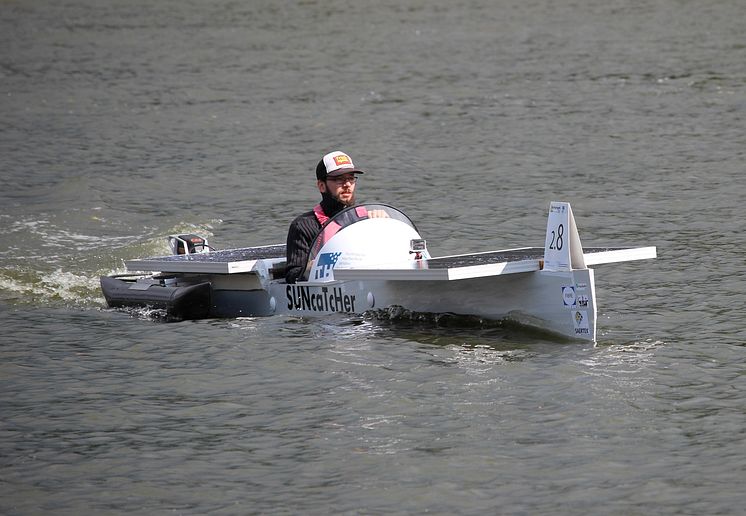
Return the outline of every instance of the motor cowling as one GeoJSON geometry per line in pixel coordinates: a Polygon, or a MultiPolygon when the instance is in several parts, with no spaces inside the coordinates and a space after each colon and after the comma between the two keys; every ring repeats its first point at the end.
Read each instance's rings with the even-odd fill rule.
{"type": "Polygon", "coordinates": [[[183,234],[179,235],[170,235],[168,238],[169,246],[173,255],[191,254],[202,253],[206,253],[210,251],[210,247],[207,239],[195,234],[183,234]]]}

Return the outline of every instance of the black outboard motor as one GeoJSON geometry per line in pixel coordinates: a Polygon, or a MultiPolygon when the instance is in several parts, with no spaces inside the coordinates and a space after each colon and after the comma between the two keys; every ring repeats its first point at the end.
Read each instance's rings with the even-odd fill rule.
{"type": "Polygon", "coordinates": [[[180,235],[170,235],[168,239],[172,254],[177,255],[185,254],[206,253],[212,249],[209,245],[207,240],[204,238],[194,234],[184,234],[180,235]]]}

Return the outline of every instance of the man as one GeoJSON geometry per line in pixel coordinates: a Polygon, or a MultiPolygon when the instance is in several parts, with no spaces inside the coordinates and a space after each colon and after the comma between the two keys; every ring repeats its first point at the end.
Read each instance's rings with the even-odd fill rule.
{"type": "Polygon", "coordinates": [[[288,232],[287,243],[287,259],[286,282],[293,283],[304,275],[307,264],[311,245],[326,221],[344,209],[355,204],[355,188],[358,174],[364,174],[362,170],[357,169],[348,155],[340,151],[335,151],[325,155],[319,162],[316,168],[317,185],[322,197],[321,202],[312,210],[298,216],[291,224],[288,232]]]}

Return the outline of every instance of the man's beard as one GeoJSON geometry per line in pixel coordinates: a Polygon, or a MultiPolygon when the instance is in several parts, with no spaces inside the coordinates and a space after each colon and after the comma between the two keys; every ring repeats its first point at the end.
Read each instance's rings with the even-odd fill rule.
{"type": "Polygon", "coordinates": [[[328,191],[322,192],[322,197],[321,206],[324,211],[329,217],[334,215],[343,209],[348,207],[354,205],[355,201],[355,197],[353,192],[353,195],[348,203],[344,203],[337,197],[331,195],[328,191]]]}
{"type": "Polygon", "coordinates": [[[348,202],[345,202],[341,200],[338,201],[346,207],[348,207],[353,206],[355,203],[355,196],[356,195],[352,194],[348,202]]]}
{"type": "Polygon", "coordinates": [[[351,195],[351,196],[347,202],[343,201],[339,196],[333,196],[334,199],[339,203],[346,207],[354,206],[355,202],[355,198],[354,191],[351,195]]]}

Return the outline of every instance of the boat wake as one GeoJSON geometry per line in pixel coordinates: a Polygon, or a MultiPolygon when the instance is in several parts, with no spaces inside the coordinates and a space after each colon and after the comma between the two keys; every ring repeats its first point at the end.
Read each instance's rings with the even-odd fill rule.
{"type": "Polygon", "coordinates": [[[98,306],[104,301],[100,291],[99,284],[96,277],[79,275],[59,269],[47,273],[40,271],[14,268],[0,270],[0,300],[12,303],[40,305],[59,305],[75,307],[98,306]]]}
{"type": "Polygon", "coordinates": [[[121,307],[123,308],[110,309],[106,309],[115,312],[120,312],[129,315],[131,318],[160,323],[180,322],[182,319],[169,315],[166,309],[155,308],[151,307],[121,307]]]}
{"type": "MultiPolygon", "coordinates": [[[[166,254],[170,252],[167,243],[162,236],[164,232],[198,231],[211,236],[212,224],[199,225],[180,223],[171,228],[140,228],[136,231],[120,227],[116,222],[93,216],[83,217],[85,224],[80,221],[81,215],[76,212],[71,214],[41,215],[15,220],[5,217],[6,230],[4,247],[0,251],[0,301],[9,305],[99,309],[106,305],[100,287],[99,276],[125,273],[124,260],[144,254],[166,254]],[[71,231],[67,226],[77,226],[88,226],[79,231],[71,231]]],[[[146,315],[151,320],[159,316],[146,315]]]]}

